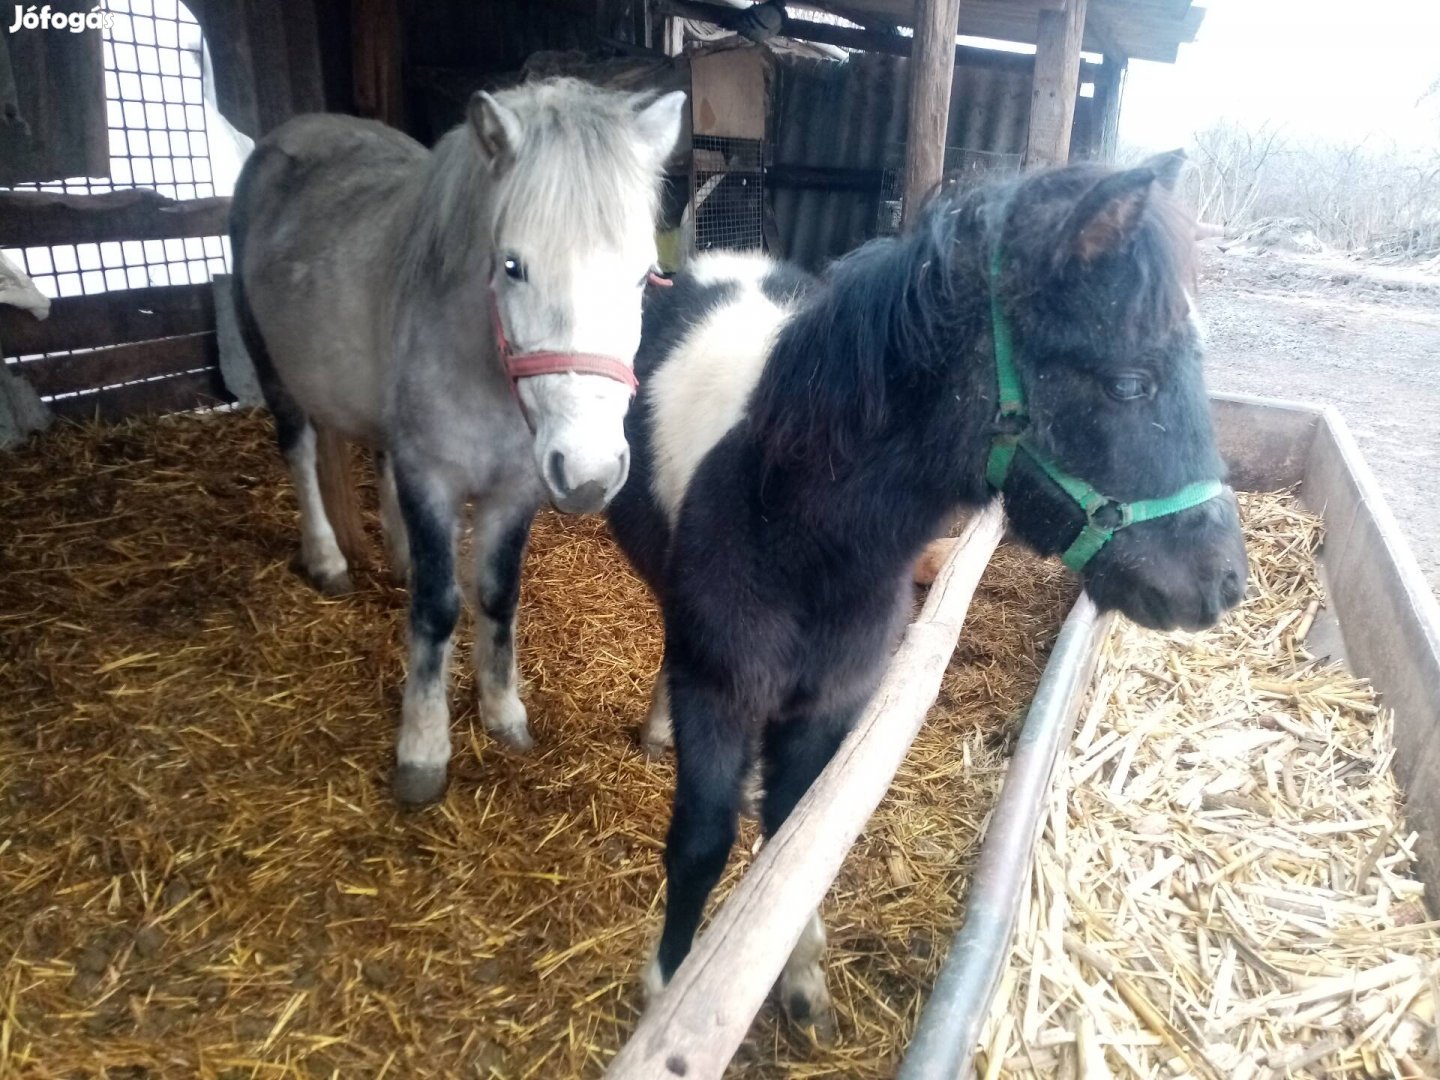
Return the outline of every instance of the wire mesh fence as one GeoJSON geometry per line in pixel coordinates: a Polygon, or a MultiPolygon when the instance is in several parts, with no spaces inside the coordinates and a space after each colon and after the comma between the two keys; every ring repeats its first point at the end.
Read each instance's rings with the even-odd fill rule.
{"type": "MultiPolygon", "coordinates": [[[[107,0],[101,5],[113,18],[101,32],[111,175],[107,178],[78,177],[47,183],[20,185],[13,189],[88,196],[133,188],[150,188],[167,197],[182,200],[215,196],[216,190],[204,96],[203,37],[199,23],[179,0],[107,0]]],[[[31,278],[40,292],[52,298],[88,295],[119,289],[205,283],[229,266],[228,237],[218,236],[185,239],[120,241],[3,249],[3,254],[31,278]]]]}
{"type": "Polygon", "coordinates": [[[716,249],[737,250],[758,250],[764,247],[764,146],[761,140],[696,135],[693,139],[691,178],[691,206],[694,248],[696,252],[716,249]]]}

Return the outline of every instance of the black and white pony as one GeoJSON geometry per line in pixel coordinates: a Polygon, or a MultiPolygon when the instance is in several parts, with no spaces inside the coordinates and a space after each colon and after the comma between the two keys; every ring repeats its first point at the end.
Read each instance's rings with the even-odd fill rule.
{"type": "MultiPolygon", "coordinates": [[[[648,302],[637,366],[643,390],[626,422],[634,459],[628,483],[608,510],[614,534],[662,603],[667,642],[645,739],[660,743],[672,719],[678,776],[666,857],[669,904],[647,988],[663,986],[684,958],[736,834],[738,800],[755,752],[762,770],[762,829],[772,835],[831,757],[873,693],[911,604],[911,562],[959,508],[980,506],[1002,490],[1012,530],[1040,554],[1065,553],[1095,602],[1156,628],[1208,626],[1242,597],[1247,570],[1238,513],[1215,447],[1201,369],[1202,336],[1193,307],[1192,225],[1169,194],[1182,159],[1172,154],[1124,172],[1083,164],[935,199],[903,237],[873,242],[838,263],[820,282],[758,256],[705,257],[648,302]]],[[[825,932],[815,916],[780,979],[781,1001],[794,1020],[823,1024],[832,1016],[821,963],[825,932]]]]}
{"type": "Polygon", "coordinates": [[[448,662],[460,605],[453,567],[454,539],[467,501],[475,505],[476,680],[484,724],[497,738],[521,750],[531,745],[525,708],[518,696],[513,636],[521,563],[533,515],[547,499],[566,512],[598,511],[625,482],[629,460],[622,423],[632,395],[644,286],[656,258],[655,223],[664,164],[680,132],[683,92],[659,97],[613,92],[570,79],[553,79],[472,98],[467,119],[429,151],[402,133],[371,121],[327,114],[295,118],[260,140],[238,179],[231,220],[237,313],[298,492],[303,569],[328,594],[349,589],[348,566],[335,531],[359,531],[343,477],[327,482],[325,431],[381,451],[381,515],[395,573],[411,582],[410,661],[397,740],[396,795],[407,803],[430,801],[444,792],[449,754],[448,662]]]}

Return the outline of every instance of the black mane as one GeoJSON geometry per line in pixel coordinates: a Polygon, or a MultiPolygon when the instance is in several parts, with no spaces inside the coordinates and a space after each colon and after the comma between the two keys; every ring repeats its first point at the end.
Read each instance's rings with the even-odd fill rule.
{"type": "Polygon", "coordinates": [[[748,407],[749,425],[773,464],[848,460],[860,443],[884,431],[895,403],[897,386],[945,361],[935,354],[935,343],[954,339],[961,329],[978,326],[984,314],[980,253],[982,247],[984,191],[959,199],[940,197],[929,203],[916,225],[901,236],[873,240],[832,265],[805,305],[782,329],[748,407]]]}
{"type": "MultiPolygon", "coordinates": [[[[842,463],[853,458],[858,446],[886,430],[905,389],[952,363],[989,361],[990,257],[997,243],[1002,245],[1006,265],[998,288],[1006,301],[1045,305],[1047,292],[1058,292],[1068,269],[1055,258],[1066,215],[1081,194],[1112,171],[1100,166],[1075,166],[961,191],[941,190],[903,235],[872,241],[834,263],[802,309],[783,328],[749,404],[749,426],[770,464],[842,463]]],[[[1195,285],[1193,227],[1183,208],[1165,192],[1155,192],[1127,249],[1105,258],[1125,275],[1122,318],[1107,315],[1106,322],[1138,338],[1184,321],[1195,285]]],[[[1076,313],[1057,312],[1085,330],[1095,319],[1075,320],[1076,313]]]]}

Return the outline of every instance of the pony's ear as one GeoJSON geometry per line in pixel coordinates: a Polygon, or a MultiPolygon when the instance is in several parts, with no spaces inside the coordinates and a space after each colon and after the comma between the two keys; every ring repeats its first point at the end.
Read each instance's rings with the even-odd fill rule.
{"type": "Polygon", "coordinates": [[[1147,165],[1106,176],[1083,195],[1070,213],[1061,230],[1061,241],[1056,254],[1056,268],[1061,269],[1072,262],[1088,263],[1105,254],[1117,251],[1126,246],[1135,233],[1157,178],[1156,171],[1147,165]]]}
{"type": "Polygon", "coordinates": [[[1159,183],[1168,191],[1174,191],[1187,163],[1187,156],[1183,148],[1170,151],[1152,156],[1141,163],[1141,167],[1148,168],[1154,172],[1159,183]]]}
{"type": "Polygon", "coordinates": [[[513,161],[523,137],[523,130],[519,119],[513,111],[485,91],[477,91],[470,100],[468,111],[469,123],[478,140],[482,152],[494,168],[500,168],[513,161]]]}
{"type": "Polygon", "coordinates": [[[682,125],[682,112],[686,99],[685,91],[672,91],[647,104],[636,113],[636,122],[638,133],[650,149],[655,161],[661,163],[668,159],[680,136],[682,125]]]}

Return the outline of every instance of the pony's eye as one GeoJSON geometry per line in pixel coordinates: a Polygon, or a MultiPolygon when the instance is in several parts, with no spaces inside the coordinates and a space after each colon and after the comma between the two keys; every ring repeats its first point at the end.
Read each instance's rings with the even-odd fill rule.
{"type": "Polygon", "coordinates": [[[1148,376],[1140,372],[1128,372],[1108,377],[1105,386],[1106,392],[1116,401],[1130,401],[1153,396],[1153,384],[1148,376]]]}
{"type": "Polygon", "coordinates": [[[506,274],[511,280],[518,281],[524,281],[528,280],[528,274],[524,264],[515,257],[511,256],[504,259],[503,266],[506,274]]]}

